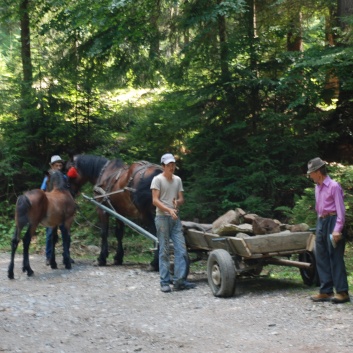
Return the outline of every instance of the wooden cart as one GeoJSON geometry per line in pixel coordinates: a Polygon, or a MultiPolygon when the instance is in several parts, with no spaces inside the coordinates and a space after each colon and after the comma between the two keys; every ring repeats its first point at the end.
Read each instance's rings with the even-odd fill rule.
{"type": "MultiPolygon", "coordinates": [[[[214,295],[218,297],[228,297],[233,295],[236,287],[236,277],[242,275],[259,275],[264,265],[272,264],[298,267],[305,284],[310,285],[317,283],[318,278],[315,266],[314,245],[315,235],[310,232],[286,232],[248,237],[243,238],[239,237],[221,237],[215,234],[193,229],[188,229],[184,232],[188,251],[199,254],[208,256],[207,265],[207,270],[208,282],[214,295]],[[299,254],[298,261],[289,260],[289,257],[294,254],[299,254]]],[[[158,244],[158,239],[146,230],[109,208],[103,205],[92,198],[82,194],[84,198],[88,200],[142,235],[158,244]]]]}
{"type": "Polygon", "coordinates": [[[315,264],[314,248],[315,236],[312,232],[284,232],[272,234],[243,237],[221,237],[216,234],[201,231],[193,229],[188,229],[185,233],[186,244],[189,252],[194,252],[200,254],[205,253],[208,255],[207,264],[207,275],[209,285],[215,297],[229,297],[234,295],[237,277],[241,275],[259,275],[265,265],[272,264],[286,266],[293,266],[299,268],[304,283],[308,285],[316,284],[318,280],[315,264]],[[293,254],[298,254],[298,261],[291,260],[293,254]]]}

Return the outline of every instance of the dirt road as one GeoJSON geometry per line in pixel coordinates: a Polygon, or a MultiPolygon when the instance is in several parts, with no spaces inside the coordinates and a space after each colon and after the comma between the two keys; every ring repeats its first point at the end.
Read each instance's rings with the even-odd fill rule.
{"type": "Polygon", "coordinates": [[[150,353],[167,352],[210,353],[214,352],[279,353],[285,352],[318,353],[327,352],[344,353],[353,352],[353,304],[347,304],[313,303],[307,298],[317,290],[289,281],[272,280],[267,278],[239,280],[235,297],[227,299],[214,298],[209,288],[206,273],[191,273],[190,280],[197,283],[197,289],[165,294],[160,292],[158,274],[147,271],[144,265],[128,264],[121,267],[94,267],[90,262],[78,260],[71,271],[65,270],[61,263],[58,270],[52,270],[44,264],[43,257],[37,255],[31,256],[31,264],[35,274],[30,278],[21,272],[21,255],[16,255],[15,280],[7,280],[8,254],[0,254],[1,281],[0,292],[0,352],[53,353],[141,352],[150,353]]]}

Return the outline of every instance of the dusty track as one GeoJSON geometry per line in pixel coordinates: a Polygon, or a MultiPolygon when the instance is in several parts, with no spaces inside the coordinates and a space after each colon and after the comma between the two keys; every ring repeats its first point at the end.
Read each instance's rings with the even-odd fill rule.
{"type": "Polygon", "coordinates": [[[191,273],[190,280],[197,282],[197,289],[166,294],[160,292],[158,274],[147,272],[144,265],[127,264],[121,267],[108,266],[103,268],[95,267],[89,262],[79,260],[69,272],[60,263],[58,271],[44,265],[43,256],[31,256],[31,264],[35,273],[34,277],[28,278],[21,270],[21,255],[16,255],[15,280],[7,280],[7,269],[10,254],[0,254],[1,275],[0,298],[0,352],[54,353],[141,352],[151,353],[166,352],[208,352],[280,353],[285,352],[318,353],[327,352],[344,353],[353,352],[353,304],[334,305],[329,303],[314,304],[307,298],[317,290],[288,281],[270,280],[266,278],[242,280],[238,282],[236,295],[228,299],[215,298],[208,288],[206,273],[191,273]]]}

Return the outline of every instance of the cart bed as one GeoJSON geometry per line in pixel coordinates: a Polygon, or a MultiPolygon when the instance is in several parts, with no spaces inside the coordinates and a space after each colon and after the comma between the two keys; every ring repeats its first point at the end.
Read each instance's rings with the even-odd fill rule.
{"type": "Polygon", "coordinates": [[[315,235],[311,232],[286,232],[263,235],[252,236],[247,238],[229,237],[221,237],[216,234],[203,232],[193,229],[188,229],[185,236],[187,246],[191,250],[201,250],[210,251],[221,248],[227,250],[232,255],[239,255],[245,258],[255,258],[303,252],[307,250],[312,251],[314,245],[315,235]]]}

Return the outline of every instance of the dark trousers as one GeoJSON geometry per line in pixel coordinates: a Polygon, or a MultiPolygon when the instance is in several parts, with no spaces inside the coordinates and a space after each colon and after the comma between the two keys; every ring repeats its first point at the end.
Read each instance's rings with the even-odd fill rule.
{"type": "Polygon", "coordinates": [[[320,280],[320,293],[333,293],[333,288],[335,288],[337,292],[341,292],[348,291],[348,285],[346,269],[344,260],[345,240],[344,238],[337,243],[335,249],[332,245],[330,239],[330,235],[333,231],[336,221],[336,216],[330,216],[325,218],[318,218],[316,229],[316,248],[315,252],[317,269],[320,280]]]}

